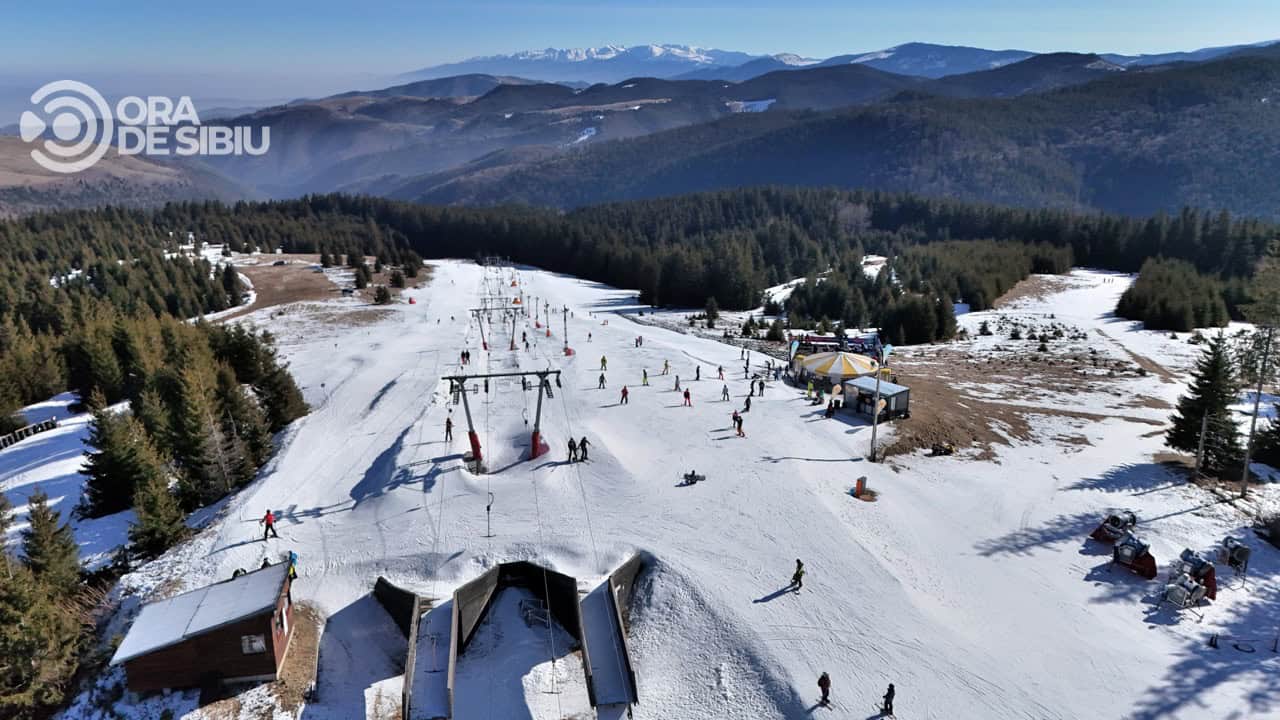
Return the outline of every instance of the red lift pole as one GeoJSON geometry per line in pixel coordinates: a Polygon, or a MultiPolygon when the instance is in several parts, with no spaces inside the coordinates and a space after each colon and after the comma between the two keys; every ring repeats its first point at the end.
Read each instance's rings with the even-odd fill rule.
{"type": "Polygon", "coordinates": [[[450,376],[443,378],[450,381],[454,391],[461,393],[464,412],[468,425],[468,435],[471,448],[472,460],[476,462],[476,471],[480,472],[482,465],[482,452],[478,436],[473,423],[467,398],[466,381],[473,379],[482,379],[508,377],[526,377],[532,375],[538,377],[538,400],[534,426],[531,436],[530,460],[543,454],[540,431],[540,420],[543,394],[553,397],[549,377],[555,374],[558,384],[561,371],[548,369],[543,371],[514,372],[450,376]]]}

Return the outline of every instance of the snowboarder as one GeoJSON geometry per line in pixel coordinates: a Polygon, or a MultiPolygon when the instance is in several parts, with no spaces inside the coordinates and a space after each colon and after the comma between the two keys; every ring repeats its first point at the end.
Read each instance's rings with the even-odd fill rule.
{"type": "Polygon", "coordinates": [[[737,410],[734,410],[731,416],[731,420],[736,432],[737,436],[742,437],[744,436],[742,429],[742,419],[737,410]]]}
{"type": "Polygon", "coordinates": [[[718,367],[718,379],[722,380],[723,382],[724,378],[724,369],[722,365],[718,367]]]}
{"type": "Polygon", "coordinates": [[[695,366],[695,381],[700,381],[700,366],[695,366]]]}
{"type": "Polygon", "coordinates": [[[831,682],[828,673],[823,672],[818,679],[818,686],[821,691],[821,704],[825,706],[829,704],[829,695],[831,682]]]}
{"type": "Polygon", "coordinates": [[[607,358],[602,355],[601,360],[601,365],[600,367],[601,371],[607,371],[607,358]]]}
{"type": "Polygon", "coordinates": [[[792,584],[798,592],[803,586],[803,577],[805,573],[804,565],[800,559],[796,559],[796,568],[792,577],[792,584]]]}
{"type": "Polygon", "coordinates": [[[588,461],[588,449],[589,443],[585,435],[580,441],[578,445],[580,452],[580,460],[584,461],[588,461]]]}
{"type": "Polygon", "coordinates": [[[571,437],[568,441],[568,462],[575,462],[578,458],[578,446],[576,440],[571,437]]]}
{"type": "Polygon", "coordinates": [[[649,384],[647,370],[647,368],[642,370],[642,386],[648,386],[649,384]]]}
{"type": "Polygon", "coordinates": [[[446,418],[445,429],[445,442],[452,442],[452,438],[453,424],[451,418],[446,418]]]}
{"type": "Polygon", "coordinates": [[[895,688],[893,683],[890,683],[883,699],[882,713],[888,715],[894,715],[893,702],[895,695],[895,688]]]}
{"type": "Polygon", "coordinates": [[[598,384],[598,389],[604,389],[606,386],[606,378],[604,373],[600,373],[598,384]]]}
{"type": "Polygon", "coordinates": [[[621,393],[620,404],[628,404],[628,400],[629,394],[627,387],[623,386],[621,393]]]}
{"type": "Polygon", "coordinates": [[[275,517],[272,511],[268,509],[263,517],[260,521],[260,524],[264,525],[264,530],[263,541],[267,540],[269,533],[271,537],[279,538],[279,537],[274,527],[275,517]]]}
{"type": "Polygon", "coordinates": [[[722,400],[726,402],[730,400],[730,395],[729,390],[726,383],[722,387],[722,400]]]}
{"type": "Polygon", "coordinates": [[[683,405],[686,406],[692,407],[691,396],[690,391],[686,388],[683,394],[683,405]]]}

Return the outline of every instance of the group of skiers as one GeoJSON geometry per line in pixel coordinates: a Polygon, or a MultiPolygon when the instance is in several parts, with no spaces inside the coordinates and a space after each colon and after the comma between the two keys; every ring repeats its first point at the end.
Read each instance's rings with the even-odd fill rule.
{"type": "Polygon", "coordinates": [[[580,441],[576,441],[571,437],[568,441],[568,462],[584,461],[588,461],[588,448],[590,444],[587,438],[583,436],[580,441]]]}
{"type": "Polygon", "coordinates": [[[460,354],[460,363],[463,365],[469,365],[471,358],[471,354],[469,350],[463,350],[460,354]]]}

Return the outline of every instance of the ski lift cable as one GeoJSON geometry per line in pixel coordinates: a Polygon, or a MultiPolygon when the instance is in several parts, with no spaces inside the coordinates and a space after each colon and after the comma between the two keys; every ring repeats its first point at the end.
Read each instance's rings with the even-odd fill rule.
{"type": "MultiPolygon", "coordinates": [[[[563,709],[559,706],[561,702],[556,685],[556,654],[553,627],[552,623],[553,617],[551,598],[545,563],[541,563],[544,588],[544,596],[546,600],[548,640],[552,667],[551,672],[552,691],[557,697],[558,717],[564,717],[563,709]]],[[[536,478],[531,483],[533,491],[539,545],[545,552],[547,548],[543,531],[543,526],[536,478]]]]}

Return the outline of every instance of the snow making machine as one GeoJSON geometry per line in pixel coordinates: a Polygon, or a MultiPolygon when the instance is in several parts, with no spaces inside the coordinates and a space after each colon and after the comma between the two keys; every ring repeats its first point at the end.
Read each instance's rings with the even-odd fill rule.
{"type": "Polygon", "coordinates": [[[1184,549],[1180,555],[1178,560],[1174,562],[1169,574],[1171,581],[1179,578],[1184,575],[1204,588],[1203,596],[1215,601],[1217,589],[1215,563],[1190,549],[1184,549]]]}
{"type": "Polygon", "coordinates": [[[1149,545],[1143,542],[1131,533],[1126,531],[1122,537],[1116,542],[1113,551],[1113,562],[1120,565],[1127,567],[1137,574],[1147,579],[1154,579],[1157,575],[1156,561],[1149,551],[1149,545]]]}
{"type": "Polygon", "coordinates": [[[1166,586],[1162,602],[1168,602],[1182,609],[1194,609],[1206,596],[1206,587],[1187,573],[1180,573],[1169,582],[1166,586]]]}
{"type": "Polygon", "coordinates": [[[1125,510],[1110,512],[1103,521],[1089,536],[1100,542],[1115,543],[1128,534],[1135,527],[1137,522],[1136,516],[1132,511],[1125,510]]]}
{"type": "Polygon", "coordinates": [[[1227,537],[1223,541],[1220,551],[1220,557],[1236,574],[1241,576],[1246,575],[1251,553],[1250,548],[1237,538],[1227,537]]]}

